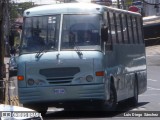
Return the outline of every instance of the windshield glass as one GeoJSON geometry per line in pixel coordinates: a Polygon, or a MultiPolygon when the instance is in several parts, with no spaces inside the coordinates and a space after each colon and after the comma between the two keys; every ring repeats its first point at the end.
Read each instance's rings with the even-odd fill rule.
{"type": "Polygon", "coordinates": [[[59,37],[60,15],[54,15],[50,16],[45,16],[35,17],[25,18],[24,23],[23,33],[22,37],[21,50],[21,54],[26,53],[37,52],[41,50],[42,48],[42,47],[46,49],[48,51],[52,50],[50,51],[57,50],[58,48],[58,41],[59,37]]]}
{"type": "Polygon", "coordinates": [[[95,15],[88,14],[86,15],[64,15],[63,21],[62,34],[61,46],[61,50],[67,50],[65,49],[74,50],[77,49],[74,47],[78,46],[80,50],[100,50],[100,17],[99,15],[95,15]]]}

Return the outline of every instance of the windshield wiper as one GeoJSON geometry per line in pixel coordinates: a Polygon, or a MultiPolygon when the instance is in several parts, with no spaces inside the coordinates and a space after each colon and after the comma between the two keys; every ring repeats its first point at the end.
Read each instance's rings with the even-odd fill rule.
{"type": "Polygon", "coordinates": [[[80,56],[84,54],[80,51],[80,49],[76,44],[74,41],[74,46],[76,48],[76,52],[77,52],[79,56],[80,54],[80,56]]]}
{"type": "Polygon", "coordinates": [[[47,46],[42,46],[40,50],[39,50],[35,56],[37,58],[39,58],[42,54],[42,52],[45,52],[43,51],[47,49],[45,49],[46,47],[47,46]]]}

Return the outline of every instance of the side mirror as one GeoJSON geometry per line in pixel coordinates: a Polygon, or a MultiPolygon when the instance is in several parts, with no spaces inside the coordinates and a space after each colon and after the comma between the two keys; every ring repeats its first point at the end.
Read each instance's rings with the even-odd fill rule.
{"type": "Polygon", "coordinates": [[[16,52],[16,49],[13,47],[11,47],[10,52],[10,54],[15,56],[16,52]]]}
{"type": "Polygon", "coordinates": [[[11,48],[14,46],[14,40],[15,36],[14,35],[14,31],[11,30],[10,34],[9,35],[9,44],[11,48]]]}
{"type": "Polygon", "coordinates": [[[109,35],[108,31],[108,27],[104,26],[101,28],[101,35],[102,45],[105,53],[105,51],[111,51],[113,49],[112,46],[111,42],[108,37],[109,35]]]}
{"type": "Polygon", "coordinates": [[[20,24],[19,29],[22,30],[22,25],[21,26],[20,24]]]}
{"type": "Polygon", "coordinates": [[[106,42],[107,44],[108,38],[108,28],[103,26],[103,28],[101,28],[101,38],[102,42],[106,42]]]}

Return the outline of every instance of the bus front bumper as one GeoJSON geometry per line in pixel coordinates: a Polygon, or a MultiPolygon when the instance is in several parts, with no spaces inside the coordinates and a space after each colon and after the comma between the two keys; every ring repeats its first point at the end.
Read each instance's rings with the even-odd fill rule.
{"type": "Polygon", "coordinates": [[[19,88],[19,97],[20,103],[24,104],[41,103],[56,104],[70,102],[74,101],[75,103],[79,101],[85,101],[83,102],[94,101],[105,101],[106,99],[105,88],[104,84],[93,84],[91,85],[83,85],[65,86],[61,86],[43,87],[23,88],[19,88]]]}

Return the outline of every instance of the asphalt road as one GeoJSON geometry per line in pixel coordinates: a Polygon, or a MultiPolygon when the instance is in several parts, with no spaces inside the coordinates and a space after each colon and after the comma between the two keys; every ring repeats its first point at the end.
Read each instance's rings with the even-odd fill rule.
{"type": "MultiPolygon", "coordinates": [[[[156,111],[159,111],[159,116],[160,114],[160,77],[159,79],[160,73],[160,46],[151,46],[153,47],[148,47],[146,48],[147,64],[147,78],[148,76],[147,90],[144,94],[140,95],[139,96],[139,102],[137,106],[135,107],[128,106],[125,102],[122,103],[118,105],[118,112],[110,113],[103,113],[95,111],[89,112],[78,111],[76,112],[64,112],[63,109],[59,109],[52,107],[48,108],[48,112],[47,113],[45,117],[44,115],[44,119],[52,120],[53,119],[59,119],[64,120],[68,119],[77,120],[89,120],[91,119],[96,120],[100,120],[119,119],[117,120],[131,119],[138,120],[136,119],[155,120],[153,119],[158,120],[160,119],[160,117],[134,117],[131,115],[132,117],[126,117],[128,112],[131,111],[131,114],[136,114],[134,115],[140,116],[141,115],[141,111],[148,113],[153,112],[151,113],[156,114],[155,110],[156,111]],[[124,112],[125,110],[125,114],[124,112]]],[[[17,94],[17,90],[14,89],[14,91],[11,91],[11,95],[13,95],[13,96],[17,94]]],[[[12,80],[15,81],[13,85],[16,85],[16,80],[12,80]]],[[[9,86],[12,87],[14,86],[9,86]]]]}

